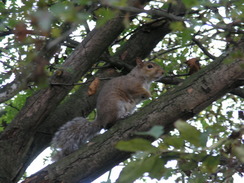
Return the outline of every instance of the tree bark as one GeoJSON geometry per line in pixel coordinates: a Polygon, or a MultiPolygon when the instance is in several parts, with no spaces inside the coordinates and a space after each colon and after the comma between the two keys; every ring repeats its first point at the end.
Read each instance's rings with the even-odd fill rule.
{"type": "MultiPolygon", "coordinates": [[[[26,104],[9,126],[0,135],[0,160],[2,165],[0,168],[0,174],[4,176],[0,176],[0,182],[16,182],[22,175],[27,166],[29,165],[30,161],[34,159],[38,152],[48,145],[46,139],[50,140],[51,136],[47,133],[47,139],[42,137],[46,135],[41,126],[46,121],[49,116],[54,111],[58,104],[62,101],[72,88],[72,86],[64,86],[66,87],[58,86],[52,86],[39,92],[28,99],[26,104]],[[34,145],[38,141],[43,145],[39,146],[34,145]],[[36,133],[39,128],[42,129],[37,133],[36,133]]],[[[82,42],[75,50],[65,62],[62,67],[62,76],[54,75],[51,79],[51,83],[75,83],[86,73],[108,47],[119,35],[124,29],[124,25],[123,23],[124,17],[121,13],[117,18],[112,19],[103,26],[95,29],[89,33],[87,37],[82,42]]],[[[137,14],[133,14],[132,18],[137,14]]]]}
{"type": "MultiPolygon", "coordinates": [[[[90,96],[87,95],[87,91],[90,83],[88,83],[81,86],[79,90],[69,97],[65,99],[63,103],[58,106],[42,124],[38,129],[33,141],[30,149],[28,149],[28,159],[22,167],[23,170],[25,170],[31,162],[40,152],[46,148],[51,140],[53,135],[57,130],[61,126],[68,121],[78,116],[87,116],[95,108],[97,94],[100,92],[96,92],[96,95],[90,96]]],[[[113,64],[120,63],[121,61],[121,53],[128,52],[127,57],[122,60],[126,63],[133,65],[135,59],[139,54],[143,58],[145,58],[155,46],[169,31],[169,23],[162,25],[160,25],[156,30],[155,26],[153,31],[147,32],[141,31],[144,29],[140,27],[136,34],[135,33],[129,41],[125,43],[124,47],[119,50],[117,54],[109,58],[113,64]],[[138,42],[143,45],[143,49],[136,49],[132,52],[128,50],[138,47],[138,42]]],[[[101,71],[94,77],[105,78],[110,77],[114,77],[114,72],[110,73],[106,71],[101,71]]],[[[100,82],[101,86],[107,80],[100,82]]]]}
{"type": "Polygon", "coordinates": [[[139,131],[146,131],[155,125],[163,125],[166,131],[174,128],[174,122],[179,119],[187,120],[195,115],[212,103],[235,87],[236,82],[244,73],[244,58],[234,58],[230,55],[235,55],[236,52],[242,53],[244,50],[244,39],[241,43],[235,50],[230,51],[228,56],[225,55],[218,58],[211,64],[190,77],[180,85],[176,87],[171,91],[163,95],[132,116],[120,121],[113,127],[105,133],[95,138],[89,143],[85,145],[79,150],[62,159],[58,162],[52,164],[25,180],[24,183],[49,182],[63,182],[72,183],[83,182],[83,183],[92,181],[117,164],[125,160],[130,154],[130,153],[117,150],[114,146],[119,141],[133,138],[135,133],[139,131]],[[231,60],[231,63],[227,62],[231,60]]]}
{"type": "MultiPolygon", "coordinates": [[[[41,124],[63,99],[73,87],[51,87],[42,90],[32,97],[28,99],[26,104],[9,126],[1,133],[0,140],[0,160],[1,164],[0,171],[0,182],[8,183],[9,182],[16,182],[23,173],[21,168],[28,157],[28,148],[29,150],[35,137],[35,133],[41,124]]],[[[111,20],[102,27],[94,29],[69,57],[63,65],[63,73],[61,77],[56,75],[51,78],[51,82],[70,83],[75,83],[86,73],[97,60],[104,51],[118,36],[124,29],[123,20],[123,16],[119,16],[111,20]]]]}
{"type": "MultiPolygon", "coordinates": [[[[41,90],[36,94],[28,99],[26,104],[9,126],[0,135],[0,159],[1,163],[0,172],[0,182],[8,183],[9,182],[17,182],[22,175],[29,164],[40,152],[43,148],[47,147],[52,136],[56,129],[69,118],[78,115],[78,110],[70,115],[65,115],[67,107],[63,105],[56,111],[60,112],[56,114],[55,110],[61,101],[62,101],[72,88],[72,86],[50,86],[49,88],[41,90]],[[63,112],[65,117],[60,120],[59,114],[63,112]]],[[[93,64],[97,62],[99,58],[102,54],[124,29],[123,20],[123,16],[119,16],[111,20],[103,26],[91,31],[85,39],[76,49],[64,63],[62,69],[62,76],[55,75],[51,78],[51,82],[56,83],[75,83],[90,69],[93,64]]],[[[125,52],[125,49],[128,49],[126,56],[122,61],[129,62],[138,56],[145,58],[160,40],[170,31],[169,26],[169,19],[160,25],[155,24],[147,25],[147,29],[142,29],[130,40],[134,43],[122,49],[112,60],[121,61],[121,54],[125,52]],[[142,47],[135,45],[140,43],[142,47]],[[140,42],[138,42],[139,38],[141,38],[140,42]],[[143,43],[148,41],[148,44],[143,43]]],[[[91,110],[93,109],[95,99],[92,99],[90,103],[89,99],[81,112],[85,115],[91,110]]],[[[83,100],[86,95],[82,94],[83,100]]],[[[72,104],[68,104],[68,106],[72,106],[72,104]]],[[[179,9],[175,11],[177,13],[179,9]]]]}

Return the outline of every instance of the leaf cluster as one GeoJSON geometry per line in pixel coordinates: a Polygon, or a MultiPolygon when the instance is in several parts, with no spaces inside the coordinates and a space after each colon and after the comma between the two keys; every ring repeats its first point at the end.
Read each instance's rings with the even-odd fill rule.
{"type": "MultiPolygon", "coordinates": [[[[171,135],[163,135],[162,127],[158,126],[155,126],[147,132],[141,132],[136,134],[141,135],[150,135],[157,139],[158,135],[162,135],[161,140],[157,140],[153,145],[151,141],[141,138],[137,138],[127,141],[121,141],[115,146],[120,150],[133,152],[135,153],[129,160],[125,162],[125,166],[116,182],[132,182],[139,178],[145,177],[146,173],[148,177],[159,180],[163,179],[174,178],[176,181],[201,182],[209,181],[220,182],[230,177],[230,173],[226,168],[226,163],[233,167],[233,162],[235,162],[235,169],[242,168],[243,158],[244,146],[241,142],[241,135],[239,134],[234,138],[226,137],[210,145],[209,137],[215,133],[214,131],[210,131],[201,133],[197,128],[183,121],[177,121],[175,125],[178,132],[171,135]],[[177,166],[175,167],[170,166],[173,162],[177,162],[177,166]],[[231,156],[230,160],[227,159],[231,156]]],[[[243,134],[242,129],[239,133],[243,134]]],[[[236,172],[233,170],[232,174],[236,172]]]]}

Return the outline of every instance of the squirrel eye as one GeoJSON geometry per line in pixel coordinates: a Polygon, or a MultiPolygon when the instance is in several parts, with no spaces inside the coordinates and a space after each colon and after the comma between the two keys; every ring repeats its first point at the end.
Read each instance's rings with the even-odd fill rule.
{"type": "Polygon", "coordinates": [[[150,69],[151,68],[153,68],[153,65],[149,64],[147,67],[150,69]]]}

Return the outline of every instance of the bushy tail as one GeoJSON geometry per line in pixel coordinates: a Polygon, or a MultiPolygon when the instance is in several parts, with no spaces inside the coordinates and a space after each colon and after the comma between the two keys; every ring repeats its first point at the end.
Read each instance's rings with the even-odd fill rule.
{"type": "Polygon", "coordinates": [[[99,124],[95,121],[94,122],[90,122],[86,119],[82,117],[77,117],[68,122],[61,127],[55,134],[52,140],[51,145],[51,146],[54,151],[52,157],[52,161],[56,161],[65,156],[66,156],[76,150],[79,149],[80,146],[88,141],[92,138],[99,132],[101,128],[99,124]]]}

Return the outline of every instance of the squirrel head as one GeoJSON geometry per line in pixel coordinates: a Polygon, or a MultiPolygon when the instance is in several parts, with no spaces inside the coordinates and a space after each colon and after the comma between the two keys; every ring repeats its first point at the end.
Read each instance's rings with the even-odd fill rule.
{"type": "Polygon", "coordinates": [[[139,58],[137,58],[136,61],[137,65],[135,69],[138,71],[136,71],[138,75],[141,74],[139,75],[143,77],[147,80],[150,81],[154,81],[159,79],[163,76],[164,72],[164,69],[163,71],[162,67],[155,63],[151,62],[144,62],[139,58]]]}

